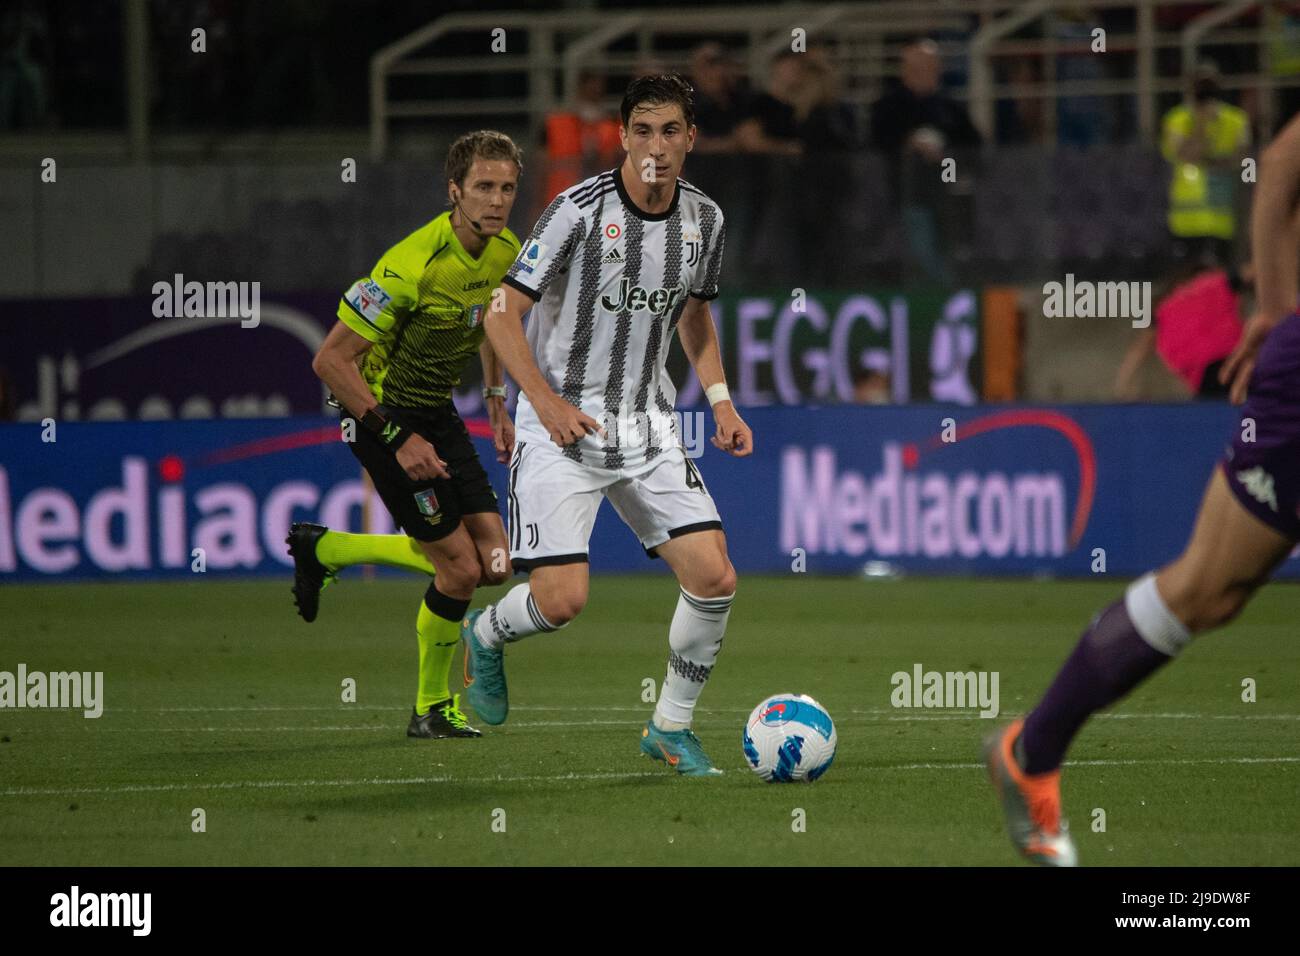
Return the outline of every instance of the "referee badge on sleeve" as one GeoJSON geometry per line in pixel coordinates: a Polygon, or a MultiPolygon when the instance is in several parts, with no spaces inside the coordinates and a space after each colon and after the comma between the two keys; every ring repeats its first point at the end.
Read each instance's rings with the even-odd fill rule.
{"type": "Polygon", "coordinates": [[[344,297],[355,312],[373,326],[378,321],[384,309],[391,302],[391,296],[377,283],[370,279],[364,279],[356,282],[344,297]]]}
{"type": "Polygon", "coordinates": [[[466,310],[466,320],[468,329],[472,330],[481,324],[484,307],[481,303],[469,306],[466,310]]]}

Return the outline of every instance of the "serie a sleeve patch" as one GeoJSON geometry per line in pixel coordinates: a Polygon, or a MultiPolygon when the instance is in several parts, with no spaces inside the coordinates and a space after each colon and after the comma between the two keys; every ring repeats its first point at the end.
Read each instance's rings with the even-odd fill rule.
{"type": "Polygon", "coordinates": [[[516,260],[517,272],[527,275],[532,275],[545,258],[549,248],[546,243],[534,239],[529,241],[522,247],[516,260]]]}

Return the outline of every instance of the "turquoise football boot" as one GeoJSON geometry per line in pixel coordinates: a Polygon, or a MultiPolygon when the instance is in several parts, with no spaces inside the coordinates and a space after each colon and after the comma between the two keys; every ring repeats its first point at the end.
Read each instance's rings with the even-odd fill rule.
{"type": "Polygon", "coordinates": [[[504,723],[508,714],[508,696],[503,664],[503,649],[491,650],[484,647],[473,632],[475,622],[483,613],[483,609],[477,609],[469,612],[461,622],[460,637],[465,647],[465,679],[469,702],[483,722],[493,726],[504,723]]]}
{"type": "Polygon", "coordinates": [[[715,767],[704,751],[699,740],[689,728],[678,731],[661,731],[650,720],[643,730],[640,743],[642,753],[665,763],[679,774],[687,776],[721,776],[723,771],[715,767]]]}

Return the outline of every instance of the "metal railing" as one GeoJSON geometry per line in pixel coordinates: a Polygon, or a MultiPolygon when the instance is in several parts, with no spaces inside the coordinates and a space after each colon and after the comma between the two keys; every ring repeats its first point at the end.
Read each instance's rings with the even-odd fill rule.
{"type": "MultiPolygon", "coordinates": [[[[1089,52],[1091,44],[1058,38],[1050,33],[1053,16],[1078,5],[1071,0],[885,0],[879,3],[760,7],[680,7],[602,14],[597,11],[461,14],[443,17],[376,53],[371,60],[371,152],[376,161],[389,153],[392,120],[405,118],[508,117],[525,120],[537,135],[547,114],[575,93],[579,73],[586,68],[614,76],[629,75],[649,57],[675,70],[687,67],[683,39],[744,38],[743,60],[752,85],[760,89],[771,55],[790,46],[793,29],[803,29],[808,42],[827,42],[842,73],[846,98],[864,104],[879,96],[885,78],[896,74],[899,49],[913,36],[932,33],[969,35],[969,40],[939,42],[946,57],[969,57],[969,83],[951,92],[968,101],[975,125],[992,141],[997,101],[1008,98],[1051,100],[1073,97],[1122,97],[1134,100],[1141,141],[1152,144],[1157,136],[1157,98],[1184,91],[1184,76],[1204,46],[1244,48],[1259,68],[1225,76],[1226,89],[1258,88],[1271,94],[1281,87],[1300,85],[1300,76],[1284,78],[1269,73],[1268,24],[1230,28],[1232,23],[1269,5],[1258,0],[1228,0],[1198,14],[1179,30],[1158,31],[1156,13],[1203,8],[1186,0],[1089,0],[1088,10],[1135,9],[1135,31],[1105,36],[1106,52],[1132,54],[1136,62],[1131,76],[1068,80],[1059,76],[1059,58],[1089,52]],[[400,100],[389,90],[392,78],[414,76],[522,77],[527,95],[400,100]],[[998,82],[995,62],[1020,57],[1035,57],[1043,63],[1044,80],[1030,83],[998,82]],[[1179,72],[1157,76],[1157,52],[1180,50],[1179,72]],[[445,49],[459,41],[458,55],[418,55],[438,43],[445,49]],[[1032,27],[1046,36],[1017,39],[1016,34],[1032,27]]],[[[1275,106],[1272,94],[1260,104],[1265,125],[1271,127],[1275,106]]]]}

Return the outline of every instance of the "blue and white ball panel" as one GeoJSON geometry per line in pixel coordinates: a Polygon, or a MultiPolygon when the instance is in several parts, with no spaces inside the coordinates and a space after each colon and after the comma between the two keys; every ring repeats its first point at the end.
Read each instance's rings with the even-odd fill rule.
{"type": "Polygon", "coordinates": [[[772,782],[812,781],[823,775],[832,763],[838,738],[831,717],[823,707],[807,695],[781,694],[767,699],[752,712],[742,735],[742,749],[751,768],[765,780],[772,782]]]}
{"type": "Polygon", "coordinates": [[[820,734],[824,740],[830,740],[834,732],[831,717],[822,707],[810,698],[784,695],[772,699],[764,704],[760,718],[765,725],[774,726],[782,726],[786,724],[801,724],[820,734]]]}

